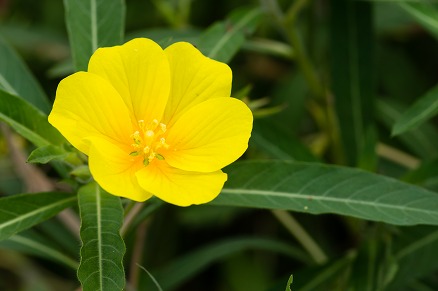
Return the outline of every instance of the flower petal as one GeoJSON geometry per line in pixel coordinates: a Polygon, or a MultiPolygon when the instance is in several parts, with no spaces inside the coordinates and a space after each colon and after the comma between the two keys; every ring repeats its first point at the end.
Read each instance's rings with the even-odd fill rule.
{"type": "Polygon", "coordinates": [[[87,155],[90,147],[83,139],[91,136],[105,136],[119,142],[128,139],[133,132],[132,125],[128,110],[117,91],[104,79],[94,74],[83,72],[78,72],[62,80],[58,86],[55,100],[53,108],[49,116],[49,122],[63,134],[71,144],[87,155]]]}
{"type": "Polygon", "coordinates": [[[139,184],[147,191],[152,193],[159,198],[169,203],[180,206],[188,206],[194,204],[201,204],[209,202],[215,198],[220,192],[224,184],[227,179],[227,175],[221,171],[209,173],[204,173],[188,172],[170,167],[164,162],[152,164],[140,170],[136,174],[139,184]]]}
{"type": "Polygon", "coordinates": [[[143,38],[138,38],[130,41],[121,46],[101,48],[94,53],[89,62],[88,71],[99,75],[107,79],[120,94],[125,102],[128,108],[133,114],[133,121],[144,120],[148,123],[154,119],[161,120],[162,115],[168,99],[170,88],[170,75],[169,66],[166,55],[160,46],[151,40],[143,38]]]}
{"type": "Polygon", "coordinates": [[[129,147],[124,146],[102,138],[90,138],[90,148],[89,163],[90,171],[94,178],[100,186],[108,192],[114,195],[128,198],[137,201],[144,201],[150,198],[152,195],[139,186],[135,173],[135,172],[144,167],[142,163],[137,158],[137,163],[129,155],[129,147]]]}
{"type": "Polygon", "coordinates": [[[186,111],[169,130],[165,141],[170,145],[169,149],[161,153],[165,158],[167,163],[176,168],[188,171],[203,172],[211,172],[216,171],[231,163],[240,157],[247,148],[253,121],[252,114],[249,108],[240,100],[233,98],[224,97],[207,100],[186,111]]]}
{"type": "Polygon", "coordinates": [[[231,69],[225,63],[221,63],[206,57],[190,43],[182,42],[178,42],[166,48],[165,52],[169,60],[172,82],[170,95],[163,120],[169,127],[187,110],[191,107],[210,98],[230,96],[231,91],[232,75],[231,69]]]}

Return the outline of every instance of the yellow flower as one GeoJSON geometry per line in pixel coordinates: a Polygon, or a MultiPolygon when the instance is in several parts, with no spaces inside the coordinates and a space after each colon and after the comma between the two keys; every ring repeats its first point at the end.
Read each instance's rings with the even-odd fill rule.
{"type": "Polygon", "coordinates": [[[109,193],[142,202],[154,195],[167,202],[182,206],[209,202],[219,194],[228,176],[220,170],[239,158],[247,148],[252,126],[252,113],[244,103],[230,96],[232,74],[228,65],[207,58],[189,43],[181,42],[173,44],[164,50],[150,39],[138,38],[119,46],[98,49],[91,57],[87,72],[78,72],[62,80],[58,87],[53,108],[48,121],[67,138],[71,144],[88,156],[90,170],[95,180],[109,193]]]}

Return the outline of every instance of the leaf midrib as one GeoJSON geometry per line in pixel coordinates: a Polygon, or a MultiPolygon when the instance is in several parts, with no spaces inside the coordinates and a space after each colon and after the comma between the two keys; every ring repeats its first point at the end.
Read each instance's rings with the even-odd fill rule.
{"type": "Polygon", "coordinates": [[[50,206],[47,206],[41,207],[24,215],[21,215],[15,218],[4,223],[0,224],[0,233],[5,228],[15,223],[17,223],[28,218],[39,214],[49,210],[58,206],[61,204],[64,204],[74,200],[76,198],[74,197],[70,197],[49,205],[50,206]]]}
{"type": "Polygon", "coordinates": [[[287,192],[281,192],[265,190],[245,189],[234,188],[232,189],[223,189],[221,193],[236,194],[240,195],[245,194],[252,195],[271,196],[275,196],[291,198],[309,201],[309,197],[311,197],[311,201],[325,201],[334,202],[351,205],[351,204],[371,206],[374,207],[392,209],[397,209],[401,211],[409,211],[418,213],[422,213],[436,216],[438,212],[430,210],[424,211],[420,209],[407,206],[396,206],[391,204],[377,203],[371,201],[357,200],[350,200],[342,198],[322,196],[318,196],[310,194],[302,194],[287,192]]]}

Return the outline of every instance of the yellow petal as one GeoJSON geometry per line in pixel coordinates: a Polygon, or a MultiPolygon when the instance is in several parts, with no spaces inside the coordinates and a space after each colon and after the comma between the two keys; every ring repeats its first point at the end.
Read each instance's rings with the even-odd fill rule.
{"type": "Polygon", "coordinates": [[[176,123],[169,129],[166,141],[170,146],[168,150],[160,152],[171,166],[187,171],[204,172],[211,172],[216,171],[231,163],[240,157],[247,148],[253,121],[252,114],[249,108],[241,101],[237,99],[224,97],[212,99],[203,102],[190,109],[176,121],[176,123]]]}
{"type": "Polygon", "coordinates": [[[139,186],[135,173],[139,169],[143,168],[143,164],[138,159],[134,159],[129,156],[130,148],[123,145],[117,144],[112,141],[101,138],[90,138],[90,145],[89,163],[90,171],[94,178],[100,186],[108,192],[114,195],[131,199],[137,201],[144,201],[152,196],[152,195],[139,186]]]}
{"type": "Polygon", "coordinates": [[[104,79],[96,75],[84,72],[78,72],[62,80],[58,87],[53,108],[49,116],[49,122],[63,134],[71,144],[87,155],[89,151],[89,145],[83,139],[92,136],[105,136],[113,139],[119,142],[123,142],[129,139],[133,131],[129,112],[117,91],[104,79]]]}
{"type": "Polygon", "coordinates": [[[232,75],[231,69],[227,65],[208,58],[204,56],[191,44],[183,42],[179,42],[172,45],[164,50],[169,60],[172,82],[170,95],[163,122],[170,126],[187,110],[191,107],[210,98],[230,96],[231,89],[232,75]]]}
{"type": "Polygon", "coordinates": [[[169,66],[166,55],[160,46],[151,40],[143,38],[138,38],[130,41],[121,46],[101,48],[94,53],[89,62],[88,71],[99,75],[107,79],[120,94],[124,100],[130,112],[133,112],[133,121],[144,120],[148,123],[154,119],[161,120],[162,115],[168,99],[170,88],[170,77],[169,66]]]}
{"type": "Polygon", "coordinates": [[[212,173],[202,173],[188,172],[170,167],[164,162],[152,164],[140,170],[136,174],[139,184],[147,191],[152,193],[159,198],[169,203],[180,206],[188,206],[194,204],[201,204],[209,202],[215,198],[220,192],[224,184],[227,179],[227,175],[221,171],[217,171],[212,173]]]}

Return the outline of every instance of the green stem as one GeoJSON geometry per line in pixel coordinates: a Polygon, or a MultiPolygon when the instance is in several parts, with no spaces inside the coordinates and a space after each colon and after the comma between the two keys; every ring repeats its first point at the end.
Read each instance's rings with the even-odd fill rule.
{"type": "Polygon", "coordinates": [[[294,217],[287,212],[283,210],[272,210],[273,215],[282,223],[285,228],[289,230],[289,231],[297,240],[310,255],[316,263],[321,264],[325,263],[327,260],[327,256],[323,251],[313,239],[295,219],[294,217]]]}

